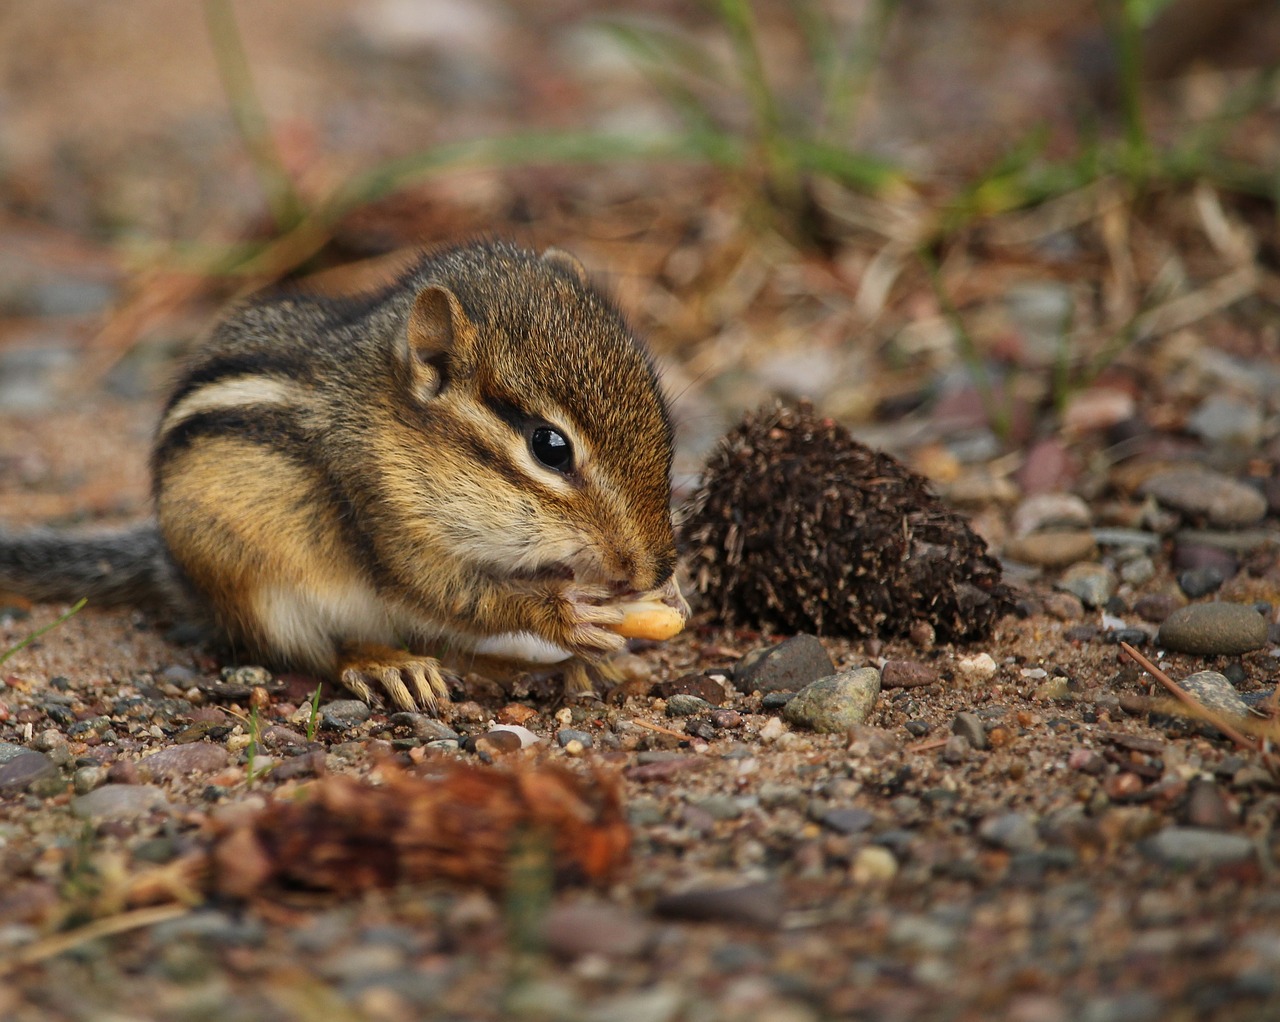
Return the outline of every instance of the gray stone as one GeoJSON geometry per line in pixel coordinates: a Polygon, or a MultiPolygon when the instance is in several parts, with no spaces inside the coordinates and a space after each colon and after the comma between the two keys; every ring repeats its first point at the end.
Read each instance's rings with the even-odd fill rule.
{"type": "Polygon", "coordinates": [[[676,693],[667,698],[666,713],[667,717],[686,717],[707,713],[714,708],[711,703],[700,697],[685,693],[676,693]]]}
{"type": "Polygon", "coordinates": [[[1227,578],[1219,567],[1212,565],[1207,565],[1182,572],[1178,577],[1178,586],[1188,598],[1194,599],[1207,595],[1219,589],[1227,578]]]}
{"type": "Polygon", "coordinates": [[[1268,635],[1267,622],[1253,607],[1235,603],[1213,602],[1185,606],[1175,610],[1161,623],[1157,636],[1157,643],[1164,648],[1178,652],[1202,655],[1236,655],[1261,648],[1266,644],[1268,635]]]}
{"type": "Polygon", "coordinates": [[[1252,448],[1257,445],[1261,436],[1263,424],[1262,411],[1257,404],[1238,395],[1213,394],[1203,400],[1187,420],[1189,430],[1211,444],[1231,447],[1252,448]]]}
{"type": "Polygon", "coordinates": [[[1013,852],[1021,852],[1034,850],[1039,842],[1036,823],[1028,813],[1010,812],[987,817],[981,821],[978,827],[978,835],[984,841],[996,847],[1013,852]]]}
{"type": "Polygon", "coordinates": [[[1094,608],[1103,607],[1114,593],[1116,582],[1114,574],[1107,568],[1100,564],[1086,562],[1072,565],[1063,575],[1057,584],[1059,588],[1074,595],[1081,600],[1085,607],[1094,608]]]}
{"type": "Polygon", "coordinates": [[[583,748],[591,748],[594,744],[592,736],[584,731],[567,728],[562,728],[556,732],[556,742],[562,749],[575,741],[581,744],[583,748]]]}
{"type": "Polygon", "coordinates": [[[739,661],[733,672],[733,684],[740,692],[749,693],[757,690],[766,693],[786,690],[797,691],[814,681],[835,674],[835,666],[826,650],[815,636],[803,634],[791,638],[777,645],[750,652],[739,661]]]}
{"type": "Polygon", "coordinates": [[[26,746],[13,743],[0,741],[0,766],[18,756],[22,755],[31,751],[26,746]]]}
{"type": "Polygon", "coordinates": [[[108,784],[71,800],[71,811],[76,817],[96,823],[109,821],[126,822],[146,816],[154,810],[168,811],[170,807],[164,792],[160,788],[148,785],[108,784]]]}
{"type": "Polygon", "coordinates": [[[1247,705],[1227,678],[1219,672],[1207,670],[1190,675],[1181,681],[1180,685],[1210,710],[1230,716],[1249,716],[1249,709],[1247,705]]]}
{"type": "Polygon", "coordinates": [[[1142,841],[1142,850],[1151,858],[1168,865],[1201,865],[1216,866],[1243,863],[1253,858],[1255,851],[1254,842],[1245,835],[1194,827],[1170,826],[1142,841]]]}
{"type": "Polygon", "coordinates": [[[321,725],[323,729],[341,732],[351,730],[369,719],[372,709],[361,700],[348,699],[350,700],[335,700],[321,707],[321,725]]]}
{"type": "Polygon", "coordinates": [[[105,783],[109,771],[105,766],[97,765],[89,765],[77,769],[73,776],[73,787],[77,795],[84,795],[105,783]]]}
{"type": "Polygon", "coordinates": [[[58,776],[58,768],[49,757],[41,753],[18,746],[18,753],[10,756],[0,764],[0,795],[12,795],[28,790],[33,784],[58,776]]]}
{"type": "Polygon", "coordinates": [[[987,741],[986,732],[982,721],[976,714],[969,712],[960,712],[953,718],[951,730],[953,734],[963,737],[972,749],[987,749],[987,741]]]}
{"type": "Polygon", "coordinates": [[[169,747],[151,754],[139,761],[138,766],[143,775],[155,780],[176,779],[194,774],[209,773],[224,768],[229,761],[229,753],[224,747],[200,742],[169,747]]]}
{"type": "Polygon", "coordinates": [[[389,718],[390,723],[410,728],[415,738],[422,742],[445,741],[460,742],[460,736],[450,727],[436,718],[420,713],[403,711],[392,714],[389,718]]]}
{"type": "Polygon", "coordinates": [[[1265,497],[1258,491],[1223,474],[1200,468],[1188,468],[1160,472],[1148,479],[1138,491],[1145,496],[1152,496],[1162,504],[1193,518],[1204,518],[1210,525],[1227,528],[1241,527],[1256,524],[1265,516],[1267,509],[1265,497]]]}
{"type": "Polygon", "coordinates": [[[1126,561],[1120,568],[1120,576],[1121,580],[1131,586],[1138,587],[1142,586],[1153,579],[1156,573],[1156,567],[1154,561],[1145,554],[1126,561]]]}
{"type": "Polygon", "coordinates": [[[1162,539],[1160,535],[1150,531],[1117,527],[1100,527],[1092,530],[1092,535],[1099,546],[1110,547],[1134,547],[1149,550],[1153,550],[1160,546],[1162,539]]]}
{"type": "Polygon", "coordinates": [[[855,807],[829,809],[819,815],[818,820],[825,826],[841,834],[856,834],[865,831],[875,823],[876,819],[874,814],[866,810],[855,807]]]}
{"type": "Polygon", "coordinates": [[[725,795],[710,795],[688,799],[688,805],[706,814],[715,820],[727,820],[736,819],[742,815],[742,806],[732,797],[725,795]]]}
{"type": "Polygon", "coordinates": [[[827,733],[842,733],[854,725],[864,723],[871,710],[880,691],[880,674],[878,669],[867,667],[844,672],[820,679],[804,687],[783,709],[783,717],[793,725],[827,733]]]}

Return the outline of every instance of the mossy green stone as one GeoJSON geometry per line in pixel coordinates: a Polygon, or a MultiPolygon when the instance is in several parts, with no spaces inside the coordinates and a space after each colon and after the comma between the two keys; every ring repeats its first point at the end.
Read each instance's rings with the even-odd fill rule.
{"type": "Polygon", "coordinates": [[[868,667],[843,672],[812,682],[796,694],[783,708],[783,716],[791,725],[825,733],[843,733],[854,725],[864,723],[873,707],[880,688],[880,675],[877,669],[868,667]]]}

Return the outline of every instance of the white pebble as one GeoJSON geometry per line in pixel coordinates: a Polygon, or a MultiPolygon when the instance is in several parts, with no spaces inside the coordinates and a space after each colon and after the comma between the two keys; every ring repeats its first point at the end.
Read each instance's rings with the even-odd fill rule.
{"type": "Polygon", "coordinates": [[[997,665],[990,654],[984,652],[974,656],[961,659],[957,664],[957,669],[964,680],[968,682],[980,682],[988,680],[996,673],[997,665]]]}

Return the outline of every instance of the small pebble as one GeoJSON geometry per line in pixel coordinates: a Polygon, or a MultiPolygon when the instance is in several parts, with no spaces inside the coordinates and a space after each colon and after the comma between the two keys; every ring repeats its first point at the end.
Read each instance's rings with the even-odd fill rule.
{"type": "Polygon", "coordinates": [[[181,778],[195,774],[212,773],[225,767],[229,761],[229,753],[224,747],[203,742],[196,742],[163,749],[146,756],[138,762],[138,767],[143,776],[155,780],[165,780],[181,778]]]}
{"type": "Polygon", "coordinates": [[[1031,443],[1014,477],[1023,493],[1032,494],[1058,491],[1079,473],[1079,466],[1076,459],[1063,442],[1054,436],[1031,443]]]}
{"type": "Polygon", "coordinates": [[[561,748],[567,748],[571,742],[578,742],[584,749],[593,747],[593,738],[588,732],[567,728],[562,728],[556,732],[556,741],[561,748]]]}
{"type": "Polygon", "coordinates": [[[847,750],[851,758],[866,759],[881,759],[900,749],[900,742],[892,731],[868,725],[855,725],[849,729],[847,750]]]}
{"type": "Polygon", "coordinates": [[[1090,558],[1096,553],[1096,544],[1091,533],[1084,530],[1053,530],[1012,537],[1005,545],[1004,554],[1011,560],[1051,569],[1062,568],[1090,558]]]}
{"type": "Polygon", "coordinates": [[[898,871],[898,863],[893,853],[886,848],[876,845],[869,845],[859,849],[855,855],[850,871],[850,878],[856,886],[882,886],[892,882],[898,871]]]}
{"type": "Polygon", "coordinates": [[[522,742],[519,736],[506,729],[493,729],[477,737],[469,743],[471,748],[484,762],[489,762],[503,755],[517,751],[522,748],[522,742]]]}
{"type": "Polygon", "coordinates": [[[1212,526],[1232,528],[1254,525],[1265,516],[1267,509],[1266,499],[1259,491],[1226,475],[1200,468],[1166,470],[1152,476],[1138,489],[1141,496],[1154,496],[1157,501],[1194,519],[1204,519],[1212,526]]]}
{"type": "Polygon", "coordinates": [[[508,724],[495,724],[486,733],[487,737],[502,734],[508,734],[513,735],[518,739],[520,748],[528,748],[545,740],[527,728],[520,725],[508,724]]]}
{"type": "Polygon", "coordinates": [[[783,690],[797,691],[814,681],[835,674],[835,665],[817,637],[802,633],[779,644],[751,652],[742,658],[734,668],[733,683],[738,690],[745,693],[756,691],[767,693],[783,690]]]}
{"type": "Polygon", "coordinates": [[[861,668],[833,675],[811,683],[803,688],[783,709],[783,716],[794,725],[825,733],[843,733],[853,725],[863,723],[871,711],[880,690],[880,672],[874,668],[861,668]]]}
{"type": "Polygon", "coordinates": [[[1161,545],[1162,537],[1153,531],[1114,527],[1100,527],[1092,530],[1093,537],[1099,546],[1110,547],[1129,547],[1154,551],[1161,545]]]}
{"type": "Polygon", "coordinates": [[[1058,581],[1057,586],[1079,598],[1084,606],[1090,608],[1098,608],[1104,606],[1115,591],[1116,579],[1110,569],[1103,565],[1089,562],[1073,564],[1058,581]]]}
{"type": "Polygon", "coordinates": [[[422,713],[405,711],[392,714],[388,719],[393,725],[407,727],[411,730],[415,738],[425,743],[436,741],[460,741],[460,736],[451,728],[437,718],[422,713]]]}
{"type": "Polygon", "coordinates": [[[987,735],[982,721],[976,714],[968,712],[959,712],[953,719],[951,729],[953,734],[964,737],[970,747],[976,749],[985,749],[987,745],[987,735]]]}
{"type": "Polygon", "coordinates": [[[763,881],[732,887],[694,887],[681,892],[659,895],[653,907],[654,914],[664,918],[746,924],[774,930],[781,920],[785,906],[782,888],[774,882],[763,881]]]}
{"type": "Polygon", "coordinates": [[[716,677],[706,673],[687,674],[677,678],[660,682],[653,687],[651,695],[669,700],[676,695],[681,694],[698,697],[711,704],[722,705],[726,700],[728,695],[723,684],[716,677]]]}
{"type": "Polygon", "coordinates": [[[1171,567],[1178,573],[1210,569],[1215,570],[1224,580],[1235,577],[1239,569],[1239,560],[1234,553],[1221,547],[1179,539],[1174,546],[1170,560],[1171,567]]]}
{"type": "Polygon", "coordinates": [[[972,747],[967,738],[962,735],[955,734],[948,738],[942,750],[942,759],[946,762],[954,765],[964,762],[968,757],[972,747]]]}
{"type": "Polygon", "coordinates": [[[1161,624],[1157,637],[1157,643],[1164,648],[1178,652],[1202,655],[1235,655],[1261,648],[1268,642],[1267,623],[1252,606],[1223,602],[1212,602],[1184,606],[1172,612],[1161,624]]]}
{"type": "Polygon", "coordinates": [[[1136,409],[1135,397],[1129,391],[1102,384],[1073,392],[1068,398],[1063,411],[1062,426],[1067,433],[1074,434],[1104,430],[1130,419],[1134,416],[1136,409]]]}
{"type": "Polygon", "coordinates": [[[1207,396],[1187,419],[1187,428],[1206,442],[1212,445],[1252,450],[1258,445],[1263,429],[1263,413],[1258,404],[1238,394],[1227,395],[1219,393],[1207,396]]]}
{"type": "Polygon", "coordinates": [[[108,771],[106,767],[99,765],[91,765],[78,768],[73,775],[73,787],[76,795],[84,795],[96,789],[106,782],[108,771]]]}
{"type": "Polygon", "coordinates": [[[1082,748],[1077,748],[1072,751],[1068,759],[1068,768],[1092,775],[1098,775],[1104,772],[1106,765],[1106,761],[1104,757],[1094,750],[1082,748]]]}
{"type": "Polygon", "coordinates": [[[1206,670],[1195,673],[1181,680],[1180,685],[1210,710],[1232,717],[1249,717],[1249,708],[1230,681],[1220,672],[1206,670]]]}
{"type": "Polygon", "coordinates": [[[874,814],[866,810],[854,807],[830,809],[822,813],[819,818],[819,822],[838,833],[847,835],[860,833],[866,830],[874,824],[876,819],[874,814]]]}
{"type": "Polygon", "coordinates": [[[1080,620],[1084,614],[1084,607],[1079,598],[1070,593],[1058,591],[1051,591],[1044,593],[1042,600],[1045,613],[1058,620],[1066,622],[1080,620]]]}
{"type": "Polygon", "coordinates": [[[726,795],[715,794],[699,797],[689,798],[687,804],[715,820],[730,820],[739,818],[742,814],[744,808],[735,799],[726,795]]]}
{"type": "Polygon", "coordinates": [[[1119,572],[1121,580],[1131,586],[1139,587],[1144,585],[1155,577],[1156,569],[1154,561],[1146,555],[1141,555],[1125,562],[1121,567],[1119,572]]]}
{"type": "Polygon", "coordinates": [[[994,676],[997,670],[997,664],[989,653],[983,652],[973,656],[960,659],[957,663],[957,671],[964,681],[971,684],[980,683],[988,680],[994,676]]]}
{"type": "Polygon", "coordinates": [[[699,696],[682,693],[676,693],[667,698],[666,715],[673,718],[680,717],[688,717],[709,712],[712,708],[712,704],[699,696]]]}
{"type": "Polygon", "coordinates": [[[710,722],[716,729],[734,729],[740,727],[743,721],[742,715],[737,711],[725,708],[716,708],[710,715],[710,722]]]}
{"type": "Polygon", "coordinates": [[[605,902],[557,902],[548,909],[541,931],[547,950],[558,958],[571,960],[588,955],[602,955],[613,958],[633,957],[640,954],[651,941],[652,925],[648,920],[627,909],[605,902]]]}
{"type": "Polygon", "coordinates": [[[1145,621],[1156,624],[1163,622],[1174,610],[1186,605],[1185,600],[1178,596],[1171,594],[1150,594],[1140,597],[1134,604],[1134,612],[1145,621]]]}
{"type": "Polygon", "coordinates": [[[0,764],[0,795],[14,795],[27,790],[33,785],[44,780],[58,777],[59,771],[54,762],[47,755],[19,746],[9,746],[18,749],[16,753],[7,756],[0,764]]]}
{"type": "Polygon", "coordinates": [[[105,784],[86,794],[75,797],[71,802],[71,812],[77,817],[97,824],[108,821],[128,822],[150,814],[154,810],[168,811],[170,807],[163,789],[150,785],[105,784]]]}
{"type": "Polygon", "coordinates": [[[1045,492],[1031,495],[1021,501],[1011,516],[1011,526],[1015,535],[1022,536],[1058,529],[1076,530],[1089,527],[1092,523],[1092,513],[1084,500],[1074,494],[1058,492],[1045,492]]]}
{"type": "Polygon", "coordinates": [[[354,729],[370,718],[371,708],[363,701],[351,699],[349,700],[336,700],[324,705],[320,708],[322,728],[329,731],[344,732],[354,729]]]}
{"type": "Polygon", "coordinates": [[[900,688],[910,688],[935,684],[940,680],[940,675],[936,668],[920,662],[903,660],[887,660],[881,670],[881,688],[887,689],[900,688]]]}
{"type": "Polygon", "coordinates": [[[978,827],[978,836],[984,841],[996,847],[1013,852],[1030,851],[1037,847],[1039,840],[1034,819],[1029,814],[1018,812],[1009,812],[983,818],[978,827]]]}
{"type": "Polygon", "coordinates": [[[1218,830],[1226,830],[1236,825],[1239,820],[1239,812],[1230,802],[1227,795],[1219,785],[1210,780],[1195,777],[1188,785],[1187,801],[1184,812],[1184,820],[1189,826],[1218,830]]]}
{"type": "Polygon", "coordinates": [[[1195,827],[1172,826],[1164,828],[1141,842],[1142,850],[1151,858],[1164,864],[1180,866],[1189,865],[1221,866],[1251,861],[1256,853],[1253,841],[1246,835],[1195,827]]]}

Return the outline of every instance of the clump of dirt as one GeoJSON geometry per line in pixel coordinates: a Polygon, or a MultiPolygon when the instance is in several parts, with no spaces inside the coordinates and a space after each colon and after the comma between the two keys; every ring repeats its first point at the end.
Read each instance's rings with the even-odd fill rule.
{"type": "Polygon", "coordinates": [[[708,462],[682,529],[682,546],[690,565],[695,594],[726,623],[785,633],[805,632],[855,638],[906,635],[920,622],[930,624],[941,641],[981,639],[1013,603],[997,562],[963,517],[941,503],[924,479],[890,456],[857,442],[835,421],[817,416],[809,406],[788,407],[777,405],[750,414],[724,438],[708,462]]]}

